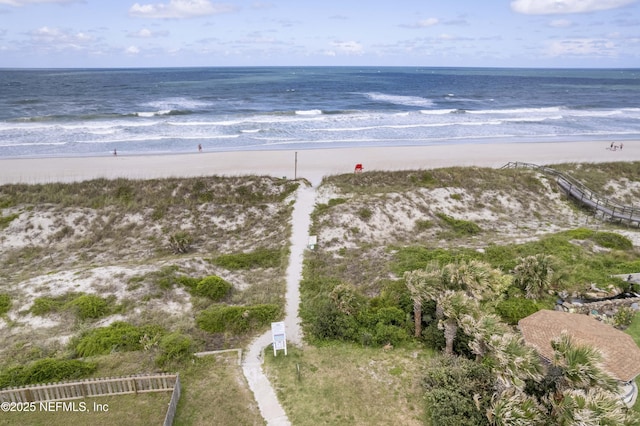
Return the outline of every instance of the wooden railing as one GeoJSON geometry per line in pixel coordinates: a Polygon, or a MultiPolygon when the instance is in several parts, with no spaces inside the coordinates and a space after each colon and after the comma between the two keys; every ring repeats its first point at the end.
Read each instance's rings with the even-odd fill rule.
{"type": "Polygon", "coordinates": [[[611,220],[616,220],[640,226],[640,207],[626,206],[599,194],[592,190],[582,183],[567,175],[551,168],[530,163],[516,162],[510,162],[501,168],[528,168],[533,169],[554,177],[557,183],[563,191],[584,206],[593,210],[604,218],[611,220]]]}

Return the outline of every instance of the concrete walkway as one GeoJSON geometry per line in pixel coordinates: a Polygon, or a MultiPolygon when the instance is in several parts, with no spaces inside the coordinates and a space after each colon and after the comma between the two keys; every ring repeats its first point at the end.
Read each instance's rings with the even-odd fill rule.
{"type": "MultiPolygon", "coordinates": [[[[300,302],[299,284],[302,278],[303,258],[304,251],[308,243],[309,231],[311,220],[310,216],[315,204],[316,190],[312,187],[307,187],[303,182],[296,194],[296,199],[292,216],[292,228],[289,263],[286,273],[286,291],[285,328],[288,345],[302,345],[302,337],[298,309],[300,302]]],[[[261,413],[267,424],[275,426],[290,425],[288,418],[262,368],[264,360],[264,350],[271,342],[271,331],[269,330],[258,338],[250,345],[242,364],[244,374],[257,402],[261,413]]]]}

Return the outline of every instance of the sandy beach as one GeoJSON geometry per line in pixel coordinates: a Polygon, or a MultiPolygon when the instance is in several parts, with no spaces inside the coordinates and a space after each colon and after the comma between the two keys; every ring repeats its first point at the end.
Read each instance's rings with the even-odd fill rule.
{"type": "Polygon", "coordinates": [[[0,184],[22,183],[66,182],[99,178],[124,178],[137,179],[171,177],[189,177],[207,175],[242,175],[255,174],[291,178],[295,176],[307,178],[316,186],[324,176],[352,172],[356,164],[362,164],[365,171],[376,170],[428,169],[453,166],[468,166],[499,167],[511,161],[529,162],[539,164],[580,162],[640,161],[640,141],[625,141],[623,149],[612,150],[607,141],[581,142],[459,144],[432,146],[352,148],[316,150],[280,151],[203,152],[191,154],[132,156],[121,153],[117,156],[60,158],[0,159],[0,184]]]}

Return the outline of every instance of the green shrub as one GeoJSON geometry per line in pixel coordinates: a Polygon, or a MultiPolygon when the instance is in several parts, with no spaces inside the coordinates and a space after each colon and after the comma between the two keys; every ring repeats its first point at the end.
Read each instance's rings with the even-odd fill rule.
{"type": "Polygon", "coordinates": [[[109,303],[104,299],[98,296],[89,294],[84,294],[67,303],[64,307],[73,311],[80,320],[101,318],[109,313],[109,303]]]}
{"type": "Polygon", "coordinates": [[[629,327],[633,321],[636,311],[630,307],[622,306],[617,311],[614,315],[613,320],[614,326],[621,329],[625,329],[629,327]]]}
{"type": "Polygon", "coordinates": [[[415,226],[416,230],[421,231],[426,230],[432,228],[434,224],[431,220],[416,220],[415,222],[415,226]]]}
{"type": "Polygon", "coordinates": [[[576,229],[565,231],[562,234],[567,236],[570,239],[585,240],[589,239],[594,235],[595,231],[585,228],[576,228],[576,229]]]}
{"type": "Polygon", "coordinates": [[[143,349],[142,345],[142,341],[145,336],[156,336],[164,334],[164,330],[161,327],[152,325],[139,327],[123,322],[114,322],[110,326],[93,329],[81,336],[75,343],[74,348],[78,356],[83,357],[97,355],[108,354],[114,351],[118,351],[123,352],[143,349]]]}
{"type": "Polygon", "coordinates": [[[286,255],[286,251],[282,249],[277,249],[259,248],[251,252],[227,254],[219,256],[211,261],[215,264],[229,270],[243,270],[257,268],[273,268],[281,266],[284,258],[286,255]]]}
{"type": "Polygon", "coordinates": [[[7,313],[10,309],[12,305],[11,297],[7,294],[2,293],[1,295],[0,293],[0,315],[3,315],[7,313]]]}
{"type": "Polygon", "coordinates": [[[53,312],[58,312],[62,309],[66,302],[63,298],[64,296],[55,298],[46,296],[42,296],[35,299],[33,304],[29,311],[31,313],[34,315],[41,316],[46,315],[53,312]]]}
{"type": "Polygon", "coordinates": [[[485,414],[490,405],[495,377],[487,366],[459,357],[438,357],[429,362],[423,382],[427,407],[426,412],[431,425],[445,426],[472,425],[489,425],[488,419],[485,414]],[[473,399],[478,396],[477,402],[473,399]]]}
{"type": "Polygon", "coordinates": [[[179,361],[187,359],[192,355],[194,344],[192,338],[177,332],[173,332],[164,336],[160,339],[159,346],[161,353],[155,360],[157,365],[163,366],[172,361],[179,361]]]}
{"type": "Polygon", "coordinates": [[[624,236],[616,233],[610,232],[597,232],[592,236],[593,241],[599,245],[606,248],[621,250],[628,250],[633,248],[633,244],[631,240],[624,236]]]}
{"type": "Polygon", "coordinates": [[[55,382],[63,380],[76,379],[86,377],[95,371],[97,367],[95,363],[90,363],[78,360],[66,360],[49,358],[45,358],[34,362],[25,366],[18,366],[10,368],[0,373],[0,388],[55,382]]]}
{"type": "Polygon", "coordinates": [[[445,214],[441,213],[436,213],[436,215],[452,229],[456,235],[461,236],[470,235],[474,235],[479,234],[482,230],[478,225],[473,222],[454,218],[445,214]]]}
{"type": "Polygon", "coordinates": [[[0,230],[1,230],[9,226],[10,223],[14,220],[19,217],[19,214],[10,214],[12,215],[4,216],[0,216],[0,230]]]}
{"type": "Polygon", "coordinates": [[[362,207],[364,208],[360,208],[357,213],[360,218],[365,221],[367,221],[373,216],[373,212],[370,208],[366,207],[362,207]]]}
{"type": "Polygon", "coordinates": [[[237,334],[245,333],[259,328],[277,319],[282,314],[279,306],[271,304],[259,304],[261,305],[240,306],[215,305],[203,311],[197,316],[196,320],[198,327],[211,333],[222,332],[229,332],[237,334]]]}
{"type": "Polygon", "coordinates": [[[209,276],[204,278],[199,281],[195,288],[195,294],[202,296],[207,297],[215,301],[217,301],[225,297],[231,289],[232,285],[228,282],[220,277],[213,275],[215,276],[209,276]]]}
{"type": "Polygon", "coordinates": [[[496,307],[496,311],[503,321],[513,325],[517,324],[519,320],[528,316],[544,308],[541,304],[533,300],[524,298],[513,298],[504,300],[498,303],[496,307]]]}
{"type": "Polygon", "coordinates": [[[176,276],[175,281],[181,285],[190,289],[195,289],[198,284],[200,281],[199,279],[190,277],[185,275],[179,275],[181,276],[176,276]]]}

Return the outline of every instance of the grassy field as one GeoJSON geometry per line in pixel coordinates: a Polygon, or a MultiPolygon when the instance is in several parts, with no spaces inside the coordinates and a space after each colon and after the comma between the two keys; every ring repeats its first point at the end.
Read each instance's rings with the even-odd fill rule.
{"type": "Polygon", "coordinates": [[[272,351],[266,350],[266,371],[293,425],[299,425],[400,425],[424,425],[424,410],[420,383],[424,361],[434,355],[431,351],[420,348],[405,348],[397,349],[367,348],[347,343],[332,343],[324,346],[308,346],[303,350],[292,348],[286,357],[281,353],[275,358],[272,351]]]}

